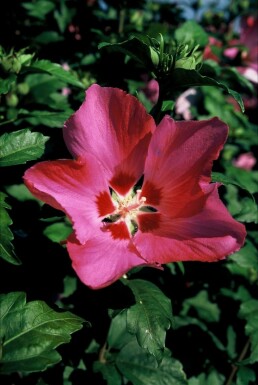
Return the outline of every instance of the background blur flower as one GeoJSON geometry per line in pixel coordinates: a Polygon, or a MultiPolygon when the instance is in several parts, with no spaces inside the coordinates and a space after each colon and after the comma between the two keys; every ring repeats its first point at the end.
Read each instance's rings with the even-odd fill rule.
{"type": "Polygon", "coordinates": [[[158,80],[152,79],[151,80],[147,82],[146,86],[144,87],[143,91],[148,99],[154,104],[156,104],[158,100],[159,96],[159,85],[157,81],[158,80]]]}
{"type": "Polygon", "coordinates": [[[252,16],[242,17],[241,22],[239,39],[235,39],[229,42],[231,46],[224,50],[224,55],[230,59],[235,59],[239,53],[241,56],[241,65],[237,67],[238,71],[242,74],[249,80],[256,84],[258,83],[258,17],[252,16]]]}
{"type": "Polygon", "coordinates": [[[175,106],[175,110],[177,114],[182,116],[185,120],[191,120],[193,117],[190,109],[193,104],[193,102],[196,98],[197,93],[196,89],[190,88],[184,92],[177,98],[175,106]]]}
{"type": "Polygon", "coordinates": [[[233,165],[236,167],[241,168],[246,170],[250,170],[253,168],[257,161],[253,154],[254,153],[249,152],[248,153],[244,153],[239,155],[236,159],[233,160],[233,165]]]}
{"type": "Polygon", "coordinates": [[[206,60],[210,59],[218,63],[219,63],[220,59],[216,53],[214,51],[213,47],[220,48],[222,47],[222,42],[218,39],[212,36],[209,36],[209,42],[207,46],[205,48],[203,54],[203,58],[206,60]]]}

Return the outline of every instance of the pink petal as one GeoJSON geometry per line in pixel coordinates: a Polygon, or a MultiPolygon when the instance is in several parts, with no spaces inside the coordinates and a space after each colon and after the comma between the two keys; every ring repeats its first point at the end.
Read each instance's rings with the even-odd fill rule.
{"type": "Polygon", "coordinates": [[[147,114],[144,108],[137,99],[121,90],[113,88],[103,88],[95,84],[90,87],[87,91],[85,101],[77,112],[65,123],[64,130],[64,139],[69,150],[75,157],[84,155],[89,152],[95,155],[105,168],[107,177],[111,186],[121,195],[125,195],[143,174],[143,169],[146,155],[151,135],[155,128],[155,124],[153,118],[147,114]]]}
{"type": "Polygon", "coordinates": [[[223,53],[224,55],[225,56],[231,59],[235,59],[237,55],[239,52],[239,48],[235,47],[230,47],[226,49],[225,49],[223,53]]]}
{"type": "Polygon", "coordinates": [[[105,179],[103,170],[98,162],[93,156],[88,154],[85,159],[73,160],[61,160],[45,162],[41,162],[27,170],[24,176],[24,182],[29,189],[37,198],[54,207],[65,212],[72,222],[74,227],[77,239],[83,244],[89,236],[95,232],[96,226],[100,226],[102,218],[113,212],[115,208],[111,199],[107,183],[105,179]]]}
{"type": "Polygon", "coordinates": [[[145,166],[144,175],[144,182],[141,195],[147,198],[146,204],[153,206],[163,213],[172,217],[185,216],[189,216],[201,209],[204,202],[202,198],[204,194],[204,188],[209,189],[210,176],[213,160],[217,158],[222,147],[227,137],[228,127],[217,118],[205,121],[176,122],[167,115],[160,123],[151,140],[145,166]]]}
{"type": "Polygon", "coordinates": [[[249,67],[237,67],[238,71],[245,77],[252,82],[256,84],[258,84],[258,71],[253,68],[249,67]]]}
{"type": "Polygon", "coordinates": [[[244,242],[246,234],[245,227],[241,224],[233,219],[219,198],[217,190],[217,184],[212,184],[213,191],[206,196],[202,209],[197,213],[191,216],[174,218],[158,213],[145,213],[138,216],[139,229],[134,238],[134,243],[137,249],[143,257],[151,263],[157,262],[162,263],[191,260],[212,262],[224,258],[228,255],[240,249],[244,242]]]}
{"type": "Polygon", "coordinates": [[[246,152],[248,153],[243,153],[239,155],[235,160],[234,158],[232,162],[235,167],[240,168],[247,170],[251,170],[253,168],[257,161],[255,157],[252,152],[246,152]]]}
{"type": "Polygon", "coordinates": [[[120,222],[111,226],[116,226],[110,231],[106,231],[105,229],[96,231],[94,236],[87,240],[85,244],[81,245],[75,238],[73,234],[68,238],[67,247],[70,256],[72,260],[72,266],[83,283],[94,289],[102,288],[111,284],[120,278],[132,268],[137,266],[146,265],[146,261],[142,259],[132,243],[126,226],[124,222],[120,222]]]}

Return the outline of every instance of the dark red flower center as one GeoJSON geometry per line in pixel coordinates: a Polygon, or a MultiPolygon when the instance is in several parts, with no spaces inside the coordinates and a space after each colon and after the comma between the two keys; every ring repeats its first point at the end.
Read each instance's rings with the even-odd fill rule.
{"type": "Polygon", "coordinates": [[[146,197],[141,195],[143,190],[137,189],[135,193],[132,189],[125,197],[118,196],[113,190],[111,195],[112,197],[112,202],[115,208],[112,214],[106,216],[103,220],[106,226],[108,222],[111,226],[116,223],[116,224],[123,222],[127,227],[129,234],[134,235],[138,229],[139,224],[137,219],[138,215],[142,212],[156,212],[157,210],[150,206],[146,205],[146,197]]]}

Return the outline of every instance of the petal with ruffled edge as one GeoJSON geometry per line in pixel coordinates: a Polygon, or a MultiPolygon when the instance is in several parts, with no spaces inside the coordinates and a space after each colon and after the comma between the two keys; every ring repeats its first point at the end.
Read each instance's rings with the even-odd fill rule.
{"type": "Polygon", "coordinates": [[[145,166],[144,175],[144,182],[141,195],[147,198],[146,204],[153,206],[159,211],[174,218],[180,216],[188,216],[198,212],[201,208],[203,203],[203,185],[207,185],[210,181],[210,177],[213,160],[217,159],[220,151],[227,137],[228,129],[224,123],[216,118],[210,120],[202,121],[175,122],[171,117],[165,116],[154,133],[151,140],[145,166]]]}
{"type": "Polygon", "coordinates": [[[125,195],[143,174],[144,163],[150,139],[155,128],[155,124],[153,118],[146,112],[144,108],[137,99],[121,90],[114,88],[105,88],[94,84],[86,91],[86,98],[80,109],[67,120],[64,126],[64,139],[69,150],[75,157],[80,156],[84,157],[84,154],[89,152],[95,155],[106,169],[110,186],[121,195],[125,195]]]}
{"type": "Polygon", "coordinates": [[[191,216],[171,219],[172,218],[160,213],[143,213],[138,216],[138,221],[139,229],[134,238],[134,243],[140,254],[151,263],[155,262],[164,263],[189,260],[194,261],[202,261],[211,262],[222,259],[241,248],[244,242],[246,234],[245,227],[241,224],[233,219],[220,199],[217,190],[218,184],[211,184],[213,190],[204,197],[203,208],[197,213],[191,216]]]}
{"type": "Polygon", "coordinates": [[[83,244],[95,231],[96,227],[99,227],[103,218],[113,212],[115,208],[112,202],[104,172],[98,161],[92,155],[87,154],[86,159],[72,160],[62,160],[41,162],[27,170],[24,176],[24,181],[29,190],[39,199],[57,209],[64,211],[70,219],[72,223],[78,240],[83,244]]]}
{"type": "Polygon", "coordinates": [[[72,261],[72,265],[75,271],[83,283],[93,289],[97,289],[102,288],[111,284],[117,280],[134,267],[149,264],[141,257],[132,243],[126,224],[122,221],[111,225],[109,229],[98,230],[93,237],[88,240],[83,246],[76,240],[73,234],[68,238],[67,249],[72,261]]]}

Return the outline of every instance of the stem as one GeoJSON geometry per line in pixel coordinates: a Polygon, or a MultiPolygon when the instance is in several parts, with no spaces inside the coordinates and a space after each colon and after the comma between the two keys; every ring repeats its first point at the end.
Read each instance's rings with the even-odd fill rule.
{"type": "Polygon", "coordinates": [[[154,119],[157,125],[161,120],[161,111],[162,103],[162,99],[159,98],[157,103],[156,104],[152,109],[150,112],[150,113],[154,119]]]}
{"type": "Polygon", "coordinates": [[[17,119],[9,119],[11,120],[7,120],[3,122],[0,122],[0,126],[8,124],[13,122],[17,119]]]}
{"type": "Polygon", "coordinates": [[[121,36],[122,32],[123,34],[125,21],[126,12],[125,8],[121,8],[123,9],[120,9],[119,14],[119,21],[118,32],[121,36]]]}
{"type": "Polygon", "coordinates": [[[162,117],[162,112],[161,110],[163,101],[165,100],[165,93],[163,87],[163,80],[158,78],[157,79],[157,80],[159,84],[159,95],[157,103],[153,107],[150,113],[154,119],[157,125],[158,124],[159,124],[163,116],[162,117]]]}
{"type": "Polygon", "coordinates": [[[103,346],[101,348],[99,352],[99,357],[98,357],[100,362],[105,364],[106,363],[106,359],[105,356],[107,343],[105,342],[103,346]]]}
{"type": "MultiPolygon", "coordinates": [[[[237,371],[239,367],[235,365],[232,365],[232,370],[229,376],[225,385],[231,385],[237,371]]],[[[247,353],[248,350],[250,345],[250,339],[248,339],[237,361],[242,361],[247,353]]]]}

